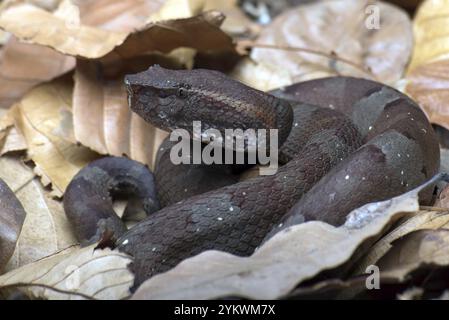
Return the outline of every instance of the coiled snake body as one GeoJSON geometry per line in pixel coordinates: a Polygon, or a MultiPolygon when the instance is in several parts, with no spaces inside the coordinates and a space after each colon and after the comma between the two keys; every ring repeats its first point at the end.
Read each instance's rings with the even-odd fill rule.
{"type": "MultiPolygon", "coordinates": [[[[192,121],[202,121],[203,129],[248,128],[279,128],[280,159],[286,162],[275,175],[258,177],[236,183],[231,179],[223,187],[187,198],[158,210],[152,175],[141,166],[131,167],[130,161],[122,158],[103,159],[88,166],[75,177],[66,192],[64,203],[67,215],[76,227],[78,237],[85,241],[99,240],[99,229],[112,229],[120,237],[117,241],[117,248],[134,256],[133,268],[137,285],[154,274],[168,270],[184,259],[209,249],[221,250],[238,255],[250,255],[264,238],[290,225],[309,220],[321,220],[337,226],[343,222],[348,212],[364,204],[396,196],[417,186],[434,175],[439,167],[439,147],[432,128],[423,112],[410,98],[387,86],[371,81],[345,77],[328,78],[299,83],[280,90],[264,93],[246,86],[218,72],[209,70],[175,71],[155,66],[144,72],[126,77],[131,109],[149,122],[165,130],[180,128],[192,131],[192,121]],[[126,232],[120,220],[115,217],[109,194],[123,189],[130,194],[136,194],[151,215],[126,232]],[[130,167],[117,171],[126,164],[130,167]]],[[[158,162],[165,179],[175,181],[170,187],[175,195],[182,193],[182,180],[169,175],[178,171],[163,169],[174,165],[165,160],[158,162]]],[[[195,193],[204,192],[199,188],[192,188],[195,193]]],[[[184,181],[189,185],[196,181],[184,181]]]]}

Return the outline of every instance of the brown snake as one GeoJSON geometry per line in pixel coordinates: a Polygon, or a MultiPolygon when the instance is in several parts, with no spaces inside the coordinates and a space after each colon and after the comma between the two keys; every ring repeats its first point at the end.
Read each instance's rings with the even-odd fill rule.
{"type": "MultiPolygon", "coordinates": [[[[247,128],[279,128],[280,159],[285,163],[275,175],[258,177],[236,183],[230,179],[217,189],[204,193],[205,189],[198,186],[206,179],[195,181],[195,173],[185,173],[179,166],[177,170],[161,153],[157,171],[163,174],[160,181],[172,181],[162,192],[163,203],[177,202],[159,210],[154,188],[152,174],[142,166],[134,166],[135,162],[122,158],[107,158],[86,167],[73,180],[66,192],[64,202],[67,215],[74,224],[79,238],[84,241],[98,240],[102,230],[111,229],[120,237],[116,242],[119,249],[134,256],[133,270],[136,275],[136,285],[153,275],[171,268],[184,259],[209,249],[221,250],[238,255],[250,255],[268,234],[303,221],[320,220],[336,225],[342,224],[350,211],[366,203],[382,200],[404,193],[432,177],[439,169],[439,146],[432,128],[423,112],[410,98],[385,85],[367,80],[344,77],[327,78],[295,84],[281,90],[265,93],[246,86],[218,72],[208,70],[176,71],[154,66],[147,71],[125,77],[131,109],[147,121],[160,128],[167,130],[182,128],[192,132],[192,121],[201,120],[204,129],[247,128]],[[111,195],[123,191],[136,195],[134,203],[143,203],[151,215],[126,232],[121,221],[113,213],[111,195]],[[193,191],[171,202],[169,197],[180,193],[187,184],[193,191]]],[[[221,172],[213,179],[220,181],[221,172]]],[[[201,173],[203,168],[197,166],[195,170],[201,173]]]]}

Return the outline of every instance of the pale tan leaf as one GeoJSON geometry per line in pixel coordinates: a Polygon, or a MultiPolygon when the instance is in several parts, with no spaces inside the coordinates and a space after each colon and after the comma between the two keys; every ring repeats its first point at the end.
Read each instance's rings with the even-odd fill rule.
{"type": "Polygon", "coordinates": [[[0,62],[0,107],[9,107],[35,85],[52,79],[74,68],[76,60],[72,57],[68,57],[43,46],[28,44],[18,42],[13,36],[4,47],[2,56],[0,62]]]}
{"type": "MultiPolygon", "coordinates": [[[[75,25],[52,13],[29,4],[20,3],[6,8],[0,12],[0,27],[13,34],[18,38],[31,43],[48,46],[64,54],[92,59],[102,57],[113,51],[115,56],[126,58],[133,57],[151,51],[158,51],[166,53],[181,46],[194,48],[203,51],[211,50],[220,51],[233,51],[232,39],[225,34],[214,22],[218,19],[223,20],[220,14],[211,12],[192,18],[154,22],[150,23],[138,31],[132,33],[120,31],[110,31],[84,25],[75,25]]],[[[176,16],[188,16],[191,12],[186,13],[181,10],[176,12],[176,16]]]]}
{"type": "Polygon", "coordinates": [[[449,230],[444,229],[438,230],[421,230],[410,233],[393,243],[393,248],[381,259],[376,264],[382,272],[382,277],[396,279],[402,281],[413,271],[425,266],[449,266],[449,230]]]}
{"type": "Polygon", "coordinates": [[[133,261],[129,256],[108,249],[102,250],[94,250],[94,245],[76,250],[72,250],[68,253],[64,252],[32,263],[10,272],[0,277],[0,292],[6,295],[13,290],[17,290],[32,298],[55,299],[125,299],[129,294],[129,288],[133,283],[134,277],[126,266],[133,261]]]}
{"type": "Polygon", "coordinates": [[[407,72],[413,71],[417,67],[432,62],[449,59],[449,0],[427,0],[422,3],[413,20],[413,25],[415,44],[412,58],[407,72]]]}
{"type": "Polygon", "coordinates": [[[160,9],[160,10],[152,14],[146,22],[154,22],[158,21],[176,19],[183,18],[187,18],[196,15],[200,13],[204,7],[206,0],[165,0],[164,5],[160,9]]]}
{"type": "Polygon", "coordinates": [[[437,62],[427,63],[415,67],[407,76],[407,83],[405,91],[417,101],[426,113],[431,122],[449,129],[449,75],[449,60],[442,60],[437,62]]]}
{"type": "MultiPolygon", "coordinates": [[[[167,134],[160,130],[148,124],[129,109],[126,90],[123,81],[123,73],[108,74],[101,63],[92,61],[79,61],[77,67],[75,75],[75,85],[73,103],[74,132],[76,140],[88,147],[102,154],[108,154],[118,156],[126,155],[133,159],[152,166],[158,147],[167,134]]],[[[145,68],[149,65],[156,63],[166,63],[170,60],[155,56],[148,56],[144,61],[145,68]]],[[[134,68],[143,68],[136,63],[134,68]]],[[[123,68],[131,73],[133,69],[123,68]]]]}
{"type": "Polygon", "coordinates": [[[343,226],[337,228],[321,222],[310,222],[294,226],[277,234],[262,246],[251,257],[239,257],[217,251],[206,251],[192,258],[185,260],[172,270],[149,279],[138,289],[133,298],[138,299],[205,299],[235,296],[258,299],[274,299],[285,295],[303,281],[313,277],[322,271],[335,268],[347,262],[360,246],[378,237],[391,222],[405,213],[419,210],[418,193],[424,186],[403,195],[386,201],[366,205],[352,212],[343,226]]]}
{"type": "Polygon", "coordinates": [[[0,271],[4,270],[5,265],[7,264],[15,250],[16,244],[22,229],[23,223],[25,219],[26,213],[22,206],[15,196],[13,192],[7,184],[0,177],[0,271]]]}
{"type": "Polygon", "coordinates": [[[31,91],[20,101],[19,106],[20,113],[16,120],[19,130],[23,133],[28,146],[28,155],[34,162],[41,172],[50,179],[55,196],[61,196],[74,175],[83,167],[88,163],[99,157],[97,154],[82,146],[79,146],[61,138],[57,134],[62,122],[61,110],[71,109],[72,89],[73,84],[70,79],[62,78],[49,83],[40,85],[31,91]]]}
{"type": "Polygon", "coordinates": [[[52,13],[32,5],[24,3],[8,7],[0,13],[0,27],[10,32],[20,39],[23,39],[31,43],[48,46],[55,49],[64,54],[89,58],[98,58],[110,52],[114,47],[123,42],[127,35],[127,32],[110,32],[96,28],[81,25],[77,26],[71,24],[52,13]]]}
{"type": "MultiPolygon", "coordinates": [[[[251,58],[256,62],[288,73],[294,82],[329,76],[341,75],[361,77],[377,80],[386,83],[393,83],[401,78],[411,55],[413,40],[411,21],[405,11],[385,2],[364,0],[338,0],[334,1],[318,1],[293,8],[279,16],[263,30],[255,42],[261,45],[268,45],[273,48],[255,47],[251,53],[251,58]],[[366,11],[369,4],[374,4],[380,11],[381,24],[378,29],[368,28],[369,16],[366,11]],[[295,49],[295,48],[305,49],[309,51],[295,49]]],[[[246,82],[256,82],[258,77],[254,74],[246,82]]],[[[276,86],[283,86],[283,82],[276,86]]]]}
{"type": "Polygon", "coordinates": [[[358,262],[356,267],[352,273],[353,275],[357,275],[365,273],[366,268],[371,265],[375,265],[379,259],[383,257],[392,247],[392,243],[398,239],[408,234],[418,230],[430,229],[435,230],[443,228],[449,229],[449,213],[430,211],[421,211],[416,213],[411,217],[404,218],[398,226],[383,237],[371,247],[367,254],[358,262]]]}
{"type": "Polygon", "coordinates": [[[27,145],[25,139],[21,133],[17,129],[14,125],[15,124],[15,120],[18,115],[18,105],[14,105],[14,106],[7,110],[3,109],[0,109],[6,111],[0,115],[0,156],[1,156],[10,152],[19,151],[23,151],[27,149],[27,145]]]}
{"type": "Polygon", "coordinates": [[[98,27],[104,30],[130,32],[143,26],[144,26],[149,17],[160,9],[166,0],[75,0],[74,3],[79,7],[80,11],[81,23],[85,25],[98,27]]]}
{"type": "Polygon", "coordinates": [[[24,208],[27,214],[14,254],[10,260],[4,271],[12,270],[60,251],[77,243],[72,231],[72,229],[66,217],[61,203],[51,198],[48,191],[45,191],[38,179],[36,179],[32,169],[24,165],[20,159],[16,157],[0,157],[0,177],[9,183],[12,189],[24,208]]]}

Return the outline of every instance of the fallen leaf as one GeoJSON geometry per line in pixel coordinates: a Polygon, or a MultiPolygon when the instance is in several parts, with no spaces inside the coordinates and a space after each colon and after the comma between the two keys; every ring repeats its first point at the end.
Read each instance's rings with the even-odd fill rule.
{"type": "Polygon", "coordinates": [[[71,109],[72,91],[73,84],[70,78],[64,77],[48,83],[40,85],[29,92],[18,104],[19,114],[16,120],[17,127],[24,136],[28,146],[27,155],[33,160],[36,165],[36,172],[48,179],[52,183],[53,194],[56,196],[61,196],[74,175],[83,167],[100,156],[85,147],[76,145],[71,142],[64,139],[57,135],[63,122],[63,112],[71,109]]]}
{"type": "Polygon", "coordinates": [[[449,23],[449,19],[448,15],[449,11],[449,0],[425,0],[420,6],[413,20],[413,27],[415,43],[412,59],[408,68],[408,72],[412,71],[417,67],[428,63],[442,60],[446,60],[449,56],[449,23]]]}
{"type": "Polygon", "coordinates": [[[17,38],[26,40],[29,43],[38,44],[50,47],[64,54],[89,58],[97,58],[102,56],[114,49],[118,44],[122,43],[127,36],[127,32],[110,32],[97,28],[87,26],[71,24],[54,14],[45,10],[27,3],[18,3],[18,4],[10,6],[0,12],[0,27],[16,36],[17,38]]]}
{"type": "MultiPolygon", "coordinates": [[[[75,140],[101,154],[108,154],[118,156],[126,155],[132,159],[139,161],[153,167],[157,149],[167,133],[152,126],[131,111],[128,105],[126,88],[123,81],[124,73],[142,71],[154,63],[176,66],[176,62],[160,56],[155,55],[142,58],[140,62],[136,61],[132,67],[127,65],[123,59],[120,63],[125,65],[121,72],[117,71],[111,74],[111,68],[105,68],[99,61],[78,61],[75,77],[75,83],[73,103],[73,115],[75,140]]],[[[115,63],[115,68],[119,67],[115,63]]]]}
{"type": "Polygon", "coordinates": [[[393,248],[381,259],[376,263],[381,271],[383,277],[388,277],[397,279],[400,281],[404,281],[407,275],[423,266],[449,266],[449,230],[442,229],[440,230],[420,230],[406,235],[393,243],[393,248]]]}
{"type": "Polygon", "coordinates": [[[130,32],[145,25],[148,18],[162,7],[166,1],[164,0],[79,0],[75,0],[74,3],[79,7],[80,13],[80,20],[83,25],[98,27],[104,30],[130,32]]]}
{"type": "Polygon", "coordinates": [[[415,212],[411,217],[404,217],[397,227],[385,235],[373,245],[360,261],[358,261],[356,266],[351,274],[355,276],[365,273],[366,268],[371,265],[375,265],[393,246],[392,243],[398,239],[410,233],[420,230],[435,230],[443,228],[449,229],[449,212],[423,211],[415,212]]]}
{"type": "MultiPolygon", "coordinates": [[[[256,63],[289,73],[293,83],[323,77],[341,75],[368,78],[392,84],[401,78],[410,59],[413,42],[412,25],[410,19],[405,11],[390,4],[380,1],[338,0],[336,1],[318,1],[288,10],[279,16],[261,32],[255,43],[249,45],[254,47],[251,53],[251,57],[256,63]],[[379,28],[371,27],[371,22],[375,23],[375,15],[378,8],[381,19],[379,28]]],[[[259,88],[257,84],[258,74],[252,74],[245,82],[259,88]]],[[[267,89],[272,89],[286,84],[282,82],[267,89]]]]}
{"type": "Polygon", "coordinates": [[[18,115],[18,109],[17,105],[15,105],[8,110],[0,109],[6,111],[0,115],[0,156],[4,155],[10,152],[19,151],[23,151],[27,149],[27,145],[25,139],[21,133],[17,129],[14,125],[15,124],[15,120],[18,115]]]}
{"type": "Polygon", "coordinates": [[[449,130],[449,116],[448,112],[449,108],[449,78],[448,74],[449,70],[449,60],[442,60],[437,62],[427,63],[416,67],[412,71],[408,73],[406,80],[407,82],[405,91],[417,101],[426,113],[430,121],[443,127],[449,130]]]}
{"type": "Polygon", "coordinates": [[[360,246],[369,240],[373,241],[392,221],[407,212],[414,212],[418,210],[418,192],[430,184],[426,184],[404,195],[386,201],[368,204],[352,212],[343,226],[336,228],[325,223],[316,221],[297,225],[280,232],[264,244],[251,257],[239,257],[219,251],[207,251],[185,260],[168,272],[157,275],[143,283],[134,295],[132,299],[209,299],[223,297],[240,297],[256,299],[273,299],[284,296],[304,280],[312,278],[320,272],[338,267],[347,262],[360,246]]]}
{"type": "Polygon", "coordinates": [[[95,245],[79,249],[60,253],[24,266],[0,276],[0,292],[5,296],[17,290],[31,298],[68,300],[79,299],[125,299],[129,294],[129,288],[133,283],[134,277],[126,266],[133,261],[129,256],[109,249],[99,250],[94,250],[95,245]]]}
{"type": "Polygon", "coordinates": [[[74,68],[75,62],[75,58],[65,56],[49,48],[37,45],[22,43],[12,37],[3,48],[3,53],[0,62],[0,108],[4,108],[9,107],[30,89],[40,83],[48,81],[61,75],[74,68]]]}
{"type": "Polygon", "coordinates": [[[17,241],[21,232],[26,213],[21,204],[15,196],[13,192],[5,182],[0,177],[0,270],[3,270],[6,264],[10,259],[15,249],[17,241]]]}
{"type": "Polygon", "coordinates": [[[38,260],[42,258],[56,253],[77,243],[71,227],[66,217],[61,203],[50,196],[49,192],[45,190],[39,180],[35,176],[33,170],[24,164],[20,158],[14,156],[0,157],[0,178],[4,180],[9,184],[25,210],[27,215],[18,241],[13,255],[4,271],[9,271],[38,260]]]}
{"type": "MultiPolygon", "coordinates": [[[[234,51],[232,39],[219,29],[217,22],[222,22],[223,16],[217,12],[208,12],[195,17],[174,20],[156,21],[152,17],[152,22],[141,29],[130,34],[122,31],[109,31],[94,27],[72,24],[55,14],[26,3],[21,3],[9,6],[0,12],[0,27],[13,34],[18,38],[25,40],[30,43],[38,44],[50,47],[64,54],[93,59],[103,57],[114,50],[114,57],[127,58],[138,56],[150,51],[158,51],[167,53],[179,47],[190,47],[202,51],[234,51]]],[[[177,11],[177,16],[184,16],[185,12],[177,11]]]]}

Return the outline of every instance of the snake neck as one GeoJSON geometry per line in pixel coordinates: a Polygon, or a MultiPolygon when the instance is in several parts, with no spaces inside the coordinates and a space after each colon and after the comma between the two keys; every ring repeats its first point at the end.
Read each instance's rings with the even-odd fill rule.
{"type": "Polygon", "coordinates": [[[278,144],[282,145],[289,135],[293,120],[293,112],[290,103],[267,93],[251,88],[216,71],[200,69],[190,70],[170,70],[154,66],[146,71],[125,77],[131,109],[148,122],[164,130],[171,131],[177,129],[184,129],[193,134],[193,121],[201,121],[202,130],[215,129],[223,134],[225,129],[240,129],[244,131],[248,129],[278,129],[278,144]]]}

